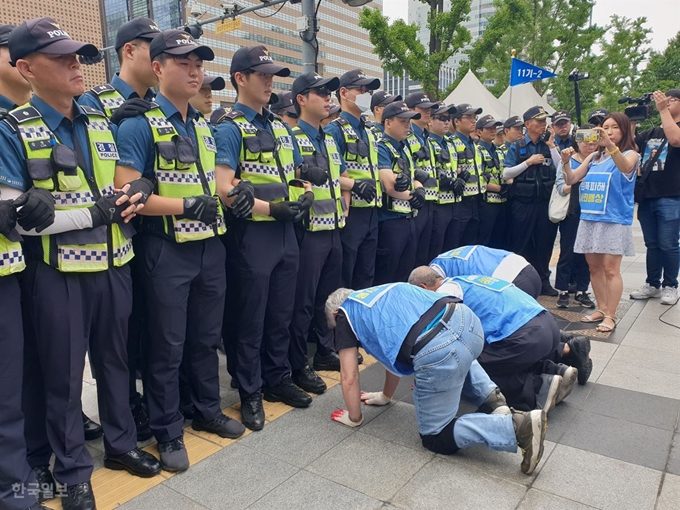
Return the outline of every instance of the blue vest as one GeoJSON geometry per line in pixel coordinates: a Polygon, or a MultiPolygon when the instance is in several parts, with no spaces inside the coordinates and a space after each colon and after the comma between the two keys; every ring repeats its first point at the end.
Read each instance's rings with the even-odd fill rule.
{"type": "Polygon", "coordinates": [[[620,172],[611,157],[597,162],[591,161],[588,172],[579,187],[579,201],[581,209],[581,219],[588,221],[632,225],[633,220],[635,179],[636,171],[632,172],[630,179],[620,172]]]}
{"type": "Polygon", "coordinates": [[[472,245],[470,246],[463,246],[446,252],[441,254],[431,261],[430,266],[439,266],[446,276],[453,276],[473,274],[488,275],[492,275],[501,263],[511,252],[502,250],[489,248],[479,245],[472,245]]]}
{"type": "Polygon", "coordinates": [[[463,301],[480,319],[485,335],[486,342],[490,344],[504,339],[514,333],[532,319],[545,310],[537,301],[511,283],[488,276],[471,275],[455,277],[450,279],[460,285],[464,294],[463,301]]]}
{"type": "Polygon", "coordinates": [[[443,296],[406,283],[391,283],[353,292],[341,305],[339,309],[343,310],[354,333],[365,350],[372,355],[389,371],[400,376],[410,375],[414,372],[413,367],[404,365],[396,360],[401,346],[414,324],[443,296]]]}

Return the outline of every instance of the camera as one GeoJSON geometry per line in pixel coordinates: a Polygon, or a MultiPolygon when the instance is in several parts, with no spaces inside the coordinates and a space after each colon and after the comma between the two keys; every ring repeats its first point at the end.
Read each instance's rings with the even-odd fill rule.
{"type": "Polygon", "coordinates": [[[599,132],[593,129],[577,129],[575,135],[575,141],[578,142],[590,143],[598,141],[600,138],[599,132]]]}
{"type": "Polygon", "coordinates": [[[631,121],[639,121],[647,119],[651,114],[651,108],[652,94],[654,94],[650,92],[641,95],[640,97],[634,98],[627,96],[623,97],[618,100],[618,104],[630,104],[635,105],[627,107],[624,111],[631,121]]]}

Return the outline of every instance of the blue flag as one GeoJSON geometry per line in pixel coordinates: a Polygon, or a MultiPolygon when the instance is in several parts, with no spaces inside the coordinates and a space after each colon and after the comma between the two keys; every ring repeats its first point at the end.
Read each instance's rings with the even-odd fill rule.
{"type": "Polygon", "coordinates": [[[541,68],[513,57],[512,60],[510,82],[510,86],[513,86],[553,77],[557,75],[545,69],[541,68]]]}

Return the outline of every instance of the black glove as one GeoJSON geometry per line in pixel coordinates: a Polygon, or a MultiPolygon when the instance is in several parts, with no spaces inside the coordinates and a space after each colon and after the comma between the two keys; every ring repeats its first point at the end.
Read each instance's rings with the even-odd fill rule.
{"type": "Polygon", "coordinates": [[[374,200],[376,196],[377,191],[375,182],[371,180],[355,180],[354,184],[351,190],[353,192],[361,198],[366,201],[370,202],[374,200]]]}
{"type": "Polygon", "coordinates": [[[150,110],[152,106],[150,102],[140,98],[132,98],[122,103],[113,113],[110,119],[110,122],[117,125],[124,119],[138,116],[150,110]]]}
{"type": "Polygon", "coordinates": [[[439,179],[439,186],[440,190],[447,191],[452,191],[454,188],[454,184],[456,180],[457,179],[449,177],[443,176],[442,175],[439,179]]]}
{"type": "Polygon", "coordinates": [[[503,198],[508,198],[510,193],[510,185],[506,183],[504,183],[500,185],[501,189],[500,192],[500,196],[503,198]]]}
{"type": "Polygon", "coordinates": [[[298,214],[294,217],[293,221],[296,222],[301,220],[311,207],[314,201],[314,195],[312,191],[306,191],[303,195],[299,197],[298,201],[299,205],[299,210],[298,214]]]}
{"type": "Polygon", "coordinates": [[[13,201],[15,209],[21,207],[17,212],[17,221],[25,231],[35,229],[38,234],[54,223],[55,215],[55,209],[54,198],[50,192],[41,188],[32,188],[13,201]]]}
{"type": "Polygon", "coordinates": [[[417,168],[416,168],[414,172],[414,179],[424,185],[426,181],[430,178],[430,173],[425,170],[417,168]]]}
{"type": "Polygon", "coordinates": [[[16,208],[14,205],[14,201],[10,200],[0,200],[0,234],[7,236],[16,226],[17,218],[16,208]]]}
{"type": "Polygon", "coordinates": [[[492,174],[487,172],[488,173],[484,173],[483,176],[487,183],[491,182],[492,177],[493,178],[492,174]]]}
{"type": "Polygon", "coordinates": [[[403,173],[399,173],[396,178],[394,186],[394,190],[398,192],[403,192],[408,190],[411,186],[411,180],[409,176],[403,173]]]}
{"type": "Polygon", "coordinates": [[[308,181],[317,186],[320,186],[326,183],[328,179],[328,174],[323,168],[312,166],[303,163],[300,167],[300,179],[308,181]]]}
{"type": "Polygon", "coordinates": [[[235,196],[236,198],[232,203],[230,209],[236,218],[245,218],[251,213],[255,198],[254,193],[254,188],[250,182],[246,180],[241,180],[227,195],[227,197],[235,196]]]}
{"type": "Polygon", "coordinates": [[[471,175],[469,171],[467,170],[462,170],[458,175],[459,178],[466,182],[467,182],[471,175]]]}
{"type": "Polygon", "coordinates": [[[276,220],[282,222],[293,222],[300,210],[301,202],[284,201],[274,203],[270,201],[270,216],[276,220]]]}
{"type": "Polygon", "coordinates": [[[122,205],[117,206],[116,201],[122,196],[126,195],[122,192],[118,192],[120,193],[103,196],[92,206],[88,208],[92,218],[92,227],[94,228],[103,225],[109,225],[122,222],[121,213],[131,205],[129,201],[124,202],[122,205]]]}
{"type": "Polygon", "coordinates": [[[183,198],[184,206],[183,217],[200,221],[207,224],[215,223],[217,219],[218,207],[218,202],[214,197],[206,195],[201,195],[197,196],[183,198]]]}
{"type": "Polygon", "coordinates": [[[453,186],[453,188],[454,196],[459,197],[463,196],[464,192],[465,184],[466,184],[464,180],[460,178],[458,178],[454,181],[453,186]]]}
{"type": "Polygon", "coordinates": [[[138,193],[142,195],[140,199],[137,203],[146,204],[149,197],[153,192],[154,186],[152,182],[148,178],[142,178],[129,182],[130,186],[129,191],[125,194],[130,198],[138,193]]]}
{"type": "Polygon", "coordinates": [[[410,204],[412,208],[416,209],[420,209],[425,205],[426,199],[425,200],[426,195],[425,188],[420,187],[415,189],[415,190],[411,192],[410,204]]]}

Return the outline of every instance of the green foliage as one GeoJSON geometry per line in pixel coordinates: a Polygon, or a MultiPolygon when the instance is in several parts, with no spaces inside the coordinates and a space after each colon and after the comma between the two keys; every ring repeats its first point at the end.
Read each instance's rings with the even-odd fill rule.
{"type": "Polygon", "coordinates": [[[641,74],[636,93],[652,92],[658,90],[666,91],[672,88],[680,88],[680,31],[674,38],[669,41],[667,46],[663,52],[651,52],[648,64],[644,71],[641,74]]]}

